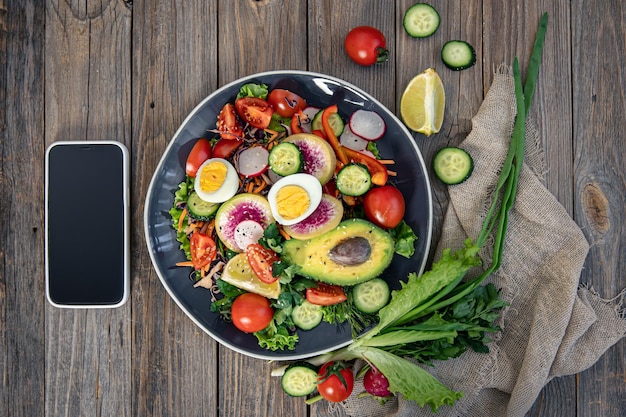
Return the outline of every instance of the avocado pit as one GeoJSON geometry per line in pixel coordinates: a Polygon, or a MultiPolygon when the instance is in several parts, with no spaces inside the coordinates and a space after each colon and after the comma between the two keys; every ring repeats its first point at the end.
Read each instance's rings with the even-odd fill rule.
{"type": "Polygon", "coordinates": [[[370,243],[366,238],[360,236],[356,236],[345,239],[341,241],[329,251],[329,258],[337,264],[345,266],[353,266],[363,264],[371,257],[372,249],[370,243]]]}

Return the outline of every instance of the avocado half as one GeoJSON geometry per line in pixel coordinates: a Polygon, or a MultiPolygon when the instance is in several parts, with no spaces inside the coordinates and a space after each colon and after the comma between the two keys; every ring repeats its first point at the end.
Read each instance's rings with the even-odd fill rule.
{"type": "Polygon", "coordinates": [[[394,254],[394,241],[389,233],[368,221],[361,219],[350,219],[342,222],[334,229],[320,236],[306,240],[291,239],[284,243],[282,255],[285,261],[300,267],[299,274],[326,283],[344,286],[355,285],[369,280],[381,274],[390,264],[394,254]]]}

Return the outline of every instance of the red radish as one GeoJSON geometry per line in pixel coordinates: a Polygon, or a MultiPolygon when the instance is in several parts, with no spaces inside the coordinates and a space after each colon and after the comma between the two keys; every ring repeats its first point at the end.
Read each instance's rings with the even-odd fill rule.
{"type": "Polygon", "coordinates": [[[263,147],[255,146],[243,150],[238,156],[237,170],[242,175],[246,177],[254,177],[262,174],[268,169],[268,164],[269,152],[263,147]]]}
{"type": "Polygon", "coordinates": [[[369,110],[359,109],[352,114],[349,121],[349,128],[357,135],[368,141],[374,141],[380,139],[386,131],[386,125],[384,120],[378,113],[369,110]]]}
{"type": "Polygon", "coordinates": [[[253,220],[244,220],[238,224],[235,228],[234,233],[234,240],[237,245],[241,249],[245,250],[249,244],[257,243],[259,239],[263,236],[264,230],[263,226],[257,222],[253,220]]]}
{"type": "Polygon", "coordinates": [[[347,126],[344,130],[340,137],[340,145],[347,147],[356,151],[360,151],[365,150],[369,141],[357,135],[347,126]]]}
{"type": "Polygon", "coordinates": [[[311,125],[314,117],[321,109],[317,107],[309,106],[302,110],[306,117],[306,120],[301,120],[301,127],[304,132],[309,133],[312,131],[311,125]]]}
{"type": "Polygon", "coordinates": [[[377,397],[387,397],[393,394],[389,390],[389,382],[385,376],[379,371],[375,368],[370,368],[364,376],[363,380],[363,384],[366,391],[370,394],[377,397]]]}

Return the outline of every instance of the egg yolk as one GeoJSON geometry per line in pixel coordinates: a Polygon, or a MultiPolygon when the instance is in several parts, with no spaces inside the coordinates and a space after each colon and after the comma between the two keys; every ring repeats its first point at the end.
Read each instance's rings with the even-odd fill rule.
{"type": "Polygon", "coordinates": [[[227,173],[228,169],[226,165],[219,161],[214,161],[207,164],[202,170],[200,174],[200,187],[204,192],[211,193],[217,191],[223,184],[225,180],[227,173]]]}
{"type": "Polygon", "coordinates": [[[310,199],[308,194],[305,189],[297,185],[287,185],[279,190],[276,195],[276,205],[278,214],[288,221],[294,219],[305,213],[310,204],[310,199]]]}

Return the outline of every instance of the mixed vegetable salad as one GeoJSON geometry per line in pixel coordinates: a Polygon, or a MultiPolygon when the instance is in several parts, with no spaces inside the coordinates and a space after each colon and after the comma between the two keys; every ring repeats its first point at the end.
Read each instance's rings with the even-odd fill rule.
{"type": "Polygon", "coordinates": [[[212,301],[211,308],[241,331],[254,334],[262,348],[273,350],[293,350],[298,340],[298,331],[311,330],[322,322],[337,323],[349,322],[354,335],[376,321],[376,313],[387,304],[391,293],[387,282],[378,277],[390,264],[395,253],[408,258],[414,254],[415,233],[404,220],[405,202],[403,195],[393,184],[395,172],[389,168],[395,161],[381,159],[376,142],[384,139],[386,128],[384,119],[374,111],[359,109],[350,114],[340,114],[337,105],[316,107],[294,92],[256,83],[241,85],[237,98],[223,105],[214,128],[207,131],[207,137],[196,139],[187,157],[185,179],[179,184],[170,213],[180,246],[188,259],[176,265],[191,268],[194,286],[209,289],[212,301]]]}

